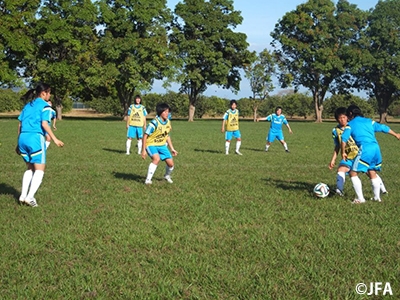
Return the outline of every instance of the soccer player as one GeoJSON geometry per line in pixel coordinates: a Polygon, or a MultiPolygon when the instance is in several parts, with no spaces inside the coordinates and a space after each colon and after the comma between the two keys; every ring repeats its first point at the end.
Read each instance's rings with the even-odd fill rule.
{"type": "Polygon", "coordinates": [[[221,132],[224,133],[225,131],[225,152],[227,156],[229,153],[230,144],[232,137],[236,137],[236,148],[235,153],[239,155],[243,155],[240,151],[241,143],[241,134],[239,128],[239,110],[237,110],[237,100],[230,100],[230,109],[226,111],[223,117],[221,132]],[[226,127],[226,133],[225,130],[225,125],[226,127]]]}
{"type": "Polygon", "coordinates": [[[347,109],[346,113],[350,121],[349,121],[342,134],[341,151],[343,160],[347,160],[347,154],[345,150],[348,140],[352,137],[359,149],[359,151],[355,159],[352,167],[350,171],[350,175],[357,198],[352,203],[365,203],[365,200],[362,189],[362,183],[358,175],[359,172],[367,173],[370,178],[374,193],[374,198],[372,199],[380,202],[380,181],[377,177],[377,172],[381,170],[382,158],[380,148],[375,136],[375,132],[381,132],[390,134],[400,140],[400,134],[396,133],[386,125],[378,123],[368,118],[364,117],[359,107],[355,105],[350,105],[347,109]]]}
{"type": "Polygon", "coordinates": [[[141,103],[141,97],[137,94],[134,99],[134,104],[131,105],[128,110],[128,115],[126,127],[127,129],[126,154],[129,155],[131,146],[132,138],[137,138],[137,142],[138,154],[141,155],[142,146],[143,132],[146,127],[146,120],[147,112],[145,107],[141,103]]]}
{"type": "MultiPolygon", "coordinates": [[[[336,194],[343,197],[344,193],[345,175],[350,171],[352,167],[359,150],[356,144],[351,136],[347,142],[345,149],[347,156],[347,160],[341,160],[338,167],[337,171],[336,180],[336,194]]],[[[334,151],[329,165],[329,169],[333,169],[338,155],[341,148],[341,136],[348,122],[348,118],[346,114],[346,107],[340,107],[335,110],[335,118],[338,124],[332,131],[332,137],[334,141],[334,151]]],[[[377,173],[376,175],[380,183],[380,189],[383,194],[387,193],[386,189],[381,179],[377,173]]]]}
{"type": "Polygon", "coordinates": [[[174,168],[174,164],[172,156],[176,156],[178,153],[174,148],[169,133],[171,129],[171,123],[168,117],[171,109],[167,103],[161,103],[156,106],[156,116],[148,125],[145,131],[143,139],[143,147],[141,155],[144,160],[148,154],[151,157],[152,161],[149,166],[145,182],[146,186],[152,184],[152,178],[160,161],[166,161],[166,168],[164,177],[167,182],[172,183],[171,174],[174,168]],[[171,150],[171,152],[169,151],[168,146],[171,150]]]}
{"type": "MultiPolygon", "coordinates": [[[[51,121],[53,121],[53,125],[52,126],[54,130],[57,130],[56,125],[56,113],[54,109],[52,108],[52,104],[51,100],[47,101],[47,102],[50,106],[51,109],[50,114],[50,118],[48,122],[50,127],[51,125],[51,121]]],[[[47,150],[50,144],[51,140],[50,136],[46,133],[45,135],[46,139],[46,148],[47,150]]]]}
{"type": "Polygon", "coordinates": [[[51,90],[49,85],[42,83],[34,89],[29,90],[23,97],[30,100],[34,96],[36,97],[26,104],[18,118],[19,122],[18,131],[18,145],[16,148],[16,152],[21,155],[26,164],[27,168],[23,176],[21,194],[19,200],[21,204],[25,203],[33,207],[37,207],[38,205],[34,196],[41,184],[44,174],[46,159],[45,133],[48,133],[51,138],[58,147],[62,147],[64,143],[56,138],[49,125],[51,108],[47,102],[50,98],[51,94],[51,90]]]}
{"type": "Polygon", "coordinates": [[[293,133],[289,124],[286,118],[282,113],[282,107],[278,106],[275,110],[275,114],[271,114],[264,118],[257,118],[257,122],[260,121],[265,120],[271,122],[270,130],[266,139],[267,140],[265,148],[266,153],[267,152],[272,142],[276,139],[280,141],[280,142],[283,146],[286,152],[290,152],[289,151],[287,144],[284,139],[284,136],[282,131],[282,127],[283,123],[288,129],[290,134],[292,134],[293,133]]]}

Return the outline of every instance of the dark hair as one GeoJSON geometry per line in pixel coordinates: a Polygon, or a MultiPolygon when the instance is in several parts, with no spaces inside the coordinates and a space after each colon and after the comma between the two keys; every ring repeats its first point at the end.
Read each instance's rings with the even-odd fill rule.
{"type": "Polygon", "coordinates": [[[51,89],[49,85],[45,83],[39,83],[36,87],[35,89],[31,89],[25,94],[22,97],[25,101],[29,100],[30,101],[37,97],[43,92],[50,92],[51,89]]]}
{"type": "Polygon", "coordinates": [[[337,122],[339,117],[341,115],[347,115],[347,111],[346,107],[340,107],[336,109],[334,115],[334,116],[336,120],[337,122]]]}
{"type": "Polygon", "coordinates": [[[141,99],[140,95],[136,95],[134,98],[135,99],[133,100],[140,99],[140,104],[142,101],[142,97],[141,99]]]}
{"type": "Polygon", "coordinates": [[[275,110],[275,114],[280,108],[282,111],[282,107],[281,106],[277,106],[275,110]]]}
{"type": "Polygon", "coordinates": [[[156,113],[159,117],[165,110],[169,110],[170,113],[171,111],[171,110],[170,106],[166,103],[159,103],[158,105],[157,103],[156,109],[156,113]]]}
{"type": "Polygon", "coordinates": [[[356,105],[352,104],[347,108],[346,113],[349,118],[352,119],[357,116],[361,116],[362,117],[364,116],[360,108],[356,105]]]}
{"type": "Polygon", "coordinates": [[[237,106],[237,101],[235,100],[230,100],[230,106],[231,108],[233,104],[236,104],[237,106]]]}

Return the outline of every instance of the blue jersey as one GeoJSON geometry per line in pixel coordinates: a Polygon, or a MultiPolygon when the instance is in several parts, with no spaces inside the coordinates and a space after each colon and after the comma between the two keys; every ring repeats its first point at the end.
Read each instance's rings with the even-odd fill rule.
{"type": "Polygon", "coordinates": [[[271,123],[270,130],[273,131],[280,131],[282,130],[282,126],[283,124],[287,125],[288,123],[288,122],[285,116],[281,114],[279,116],[275,114],[271,114],[266,117],[266,121],[272,122],[271,123]]]}
{"type": "Polygon", "coordinates": [[[378,144],[375,136],[375,132],[379,132],[388,133],[391,129],[386,125],[378,123],[368,118],[358,116],[351,120],[348,124],[343,132],[342,137],[342,142],[348,143],[347,142],[351,136],[354,140],[358,147],[367,144],[378,144]]]}
{"type": "Polygon", "coordinates": [[[51,119],[51,108],[47,102],[41,98],[37,98],[32,101],[26,104],[18,118],[21,123],[21,133],[38,133],[43,135],[46,133],[42,127],[42,122],[45,121],[49,122],[51,119]]]}

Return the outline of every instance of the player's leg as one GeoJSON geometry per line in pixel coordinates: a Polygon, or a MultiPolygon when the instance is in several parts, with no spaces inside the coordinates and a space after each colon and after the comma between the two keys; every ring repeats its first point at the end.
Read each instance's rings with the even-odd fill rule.
{"type": "Polygon", "coordinates": [[[174,169],[174,162],[171,153],[168,148],[169,147],[165,145],[163,146],[159,146],[159,150],[160,158],[161,160],[166,162],[166,167],[164,177],[165,180],[170,183],[174,183],[173,182],[171,178],[171,174],[174,169]]]}
{"type": "Polygon", "coordinates": [[[46,136],[46,143],[45,141],[46,146],[46,150],[48,148],[51,142],[51,138],[46,132],[45,138],[46,136]]]}
{"type": "Polygon", "coordinates": [[[367,158],[368,157],[364,156],[365,151],[363,151],[361,156],[357,156],[354,160],[353,164],[352,169],[350,172],[351,182],[352,180],[354,190],[355,190],[357,197],[357,199],[355,199],[354,203],[363,203],[366,201],[365,200],[362,189],[362,183],[358,175],[360,172],[364,173],[368,172],[369,166],[370,165],[366,162],[369,160],[363,158],[367,158]]]}
{"type": "Polygon", "coordinates": [[[127,128],[127,133],[126,150],[126,155],[130,155],[130,151],[132,140],[133,135],[134,131],[133,126],[129,126],[128,130],[127,128]]]}
{"type": "Polygon", "coordinates": [[[143,132],[143,128],[141,127],[137,127],[136,133],[137,135],[137,140],[138,154],[140,155],[142,150],[142,146],[143,132]]]}
{"type": "Polygon", "coordinates": [[[148,152],[149,157],[151,157],[152,161],[149,166],[145,182],[145,184],[152,184],[152,178],[155,172],[160,161],[160,156],[158,152],[158,150],[156,146],[150,146],[146,148],[147,154],[148,152]]]}
{"type": "Polygon", "coordinates": [[[231,131],[226,131],[225,134],[225,154],[227,155],[229,154],[230,144],[233,134],[233,132],[231,131]]]}
{"type": "Polygon", "coordinates": [[[289,152],[289,150],[287,144],[284,139],[283,133],[281,130],[278,134],[277,132],[277,138],[283,146],[285,151],[288,152],[289,152]]]}
{"type": "Polygon", "coordinates": [[[242,155],[241,151],[240,153],[241,141],[241,134],[239,130],[237,130],[233,132],[234,136],[236,139],[236,146],[235,153],[239,155],[242,155]]]}
{"type": "Polygon", "coordinates": [[[265,150],[266,152],[270,149],[269,148],[274,140],[275,138],[275,134],[270,130],[268,134],[267,139],[265,150]]]}
{"type": "Polygon", "coordinates": [[[27,169],[24,173],[23,177],[22,182],[21,194],[19,198],[19,201],[21,204],[24,203],[28,193],[29,188],[31,184],[32,179],[34,170],[34,168],[33,164],[26,162],[27,169]]]}

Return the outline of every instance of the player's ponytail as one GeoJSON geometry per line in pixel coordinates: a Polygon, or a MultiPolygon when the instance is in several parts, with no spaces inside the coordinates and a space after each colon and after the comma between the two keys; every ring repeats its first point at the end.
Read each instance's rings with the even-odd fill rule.
{"type": "Polygon", "coordinates": [[[352,119],[357,116],[361,116],[362,117],[364,116],[361,110],[358,106],[354,105],[350,105],[347,109],[346,112],[347,116],[351,119],[352,119]]]}
{"type": "Polygon", "coordinates": [[[49,85],[45,83],[39,83],[36,87],[35,89],[31,89],[26,92],[21,98],[26,102],[28,102],[38,97],[39,97],[42,92],[50,92],[50,88],[51,89],[49,85]]]}

